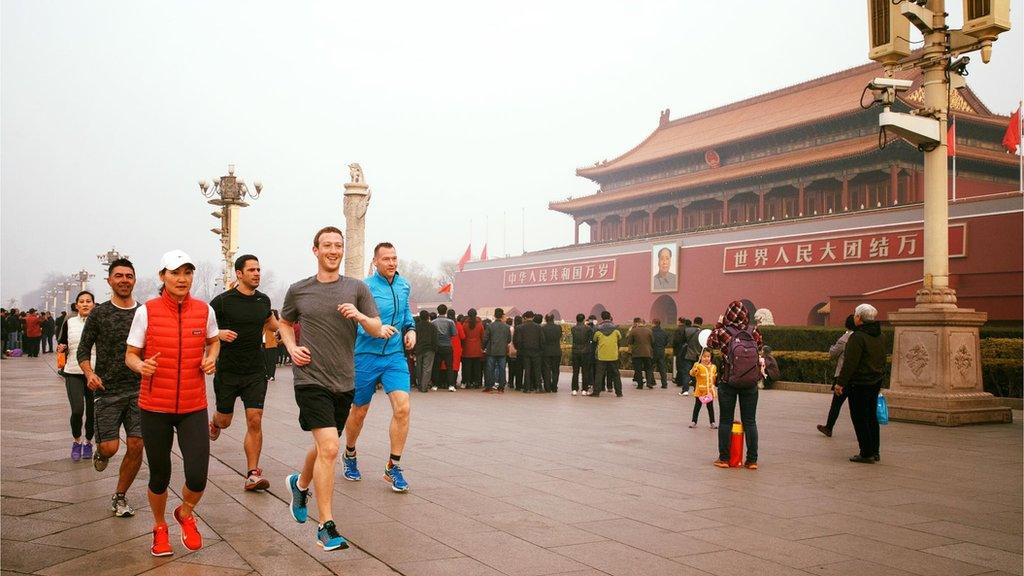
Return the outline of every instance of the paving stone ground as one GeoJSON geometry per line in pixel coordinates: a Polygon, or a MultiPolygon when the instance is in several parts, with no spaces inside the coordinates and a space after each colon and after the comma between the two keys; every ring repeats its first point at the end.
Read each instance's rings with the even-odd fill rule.
{"type": "MultiPolygon", "coordinates": [[[[133,519],[112,518],[108,508],[120,456],[102,474],[69,459],[68,408],[62,380],[51,370],[51,357],[4,360],[0,366],[0,566],[3,574],[31,573],[58,576],[303,574],[316,575],[616,575],[971,575],[1022,574],[1022,425],[1019,411],[1013,424],[948,429],[897,423],[883,428],[881,464],[849,464],[856,443],[845,411],[832,440],[819,435],[813,426],[825,417],[829,400],[826,395],[784,391],[764,391],[759,404],[760,471],[713,469],[717,446],[703,414],[700,428],[686,428],[693,400],[670,390],[626,390],[624,399],[571,397],[565,373],[557,395],[489,395],[470,391],[413,393],[412,434],[403,461],[412,490],[395,495],[379,477],[388,455],[386,428],[390,410],[381,392],[376,396],[358,448],[364,481],[352,484],[337,474],[334,510],[341,532],[355,544],[348,551],[324,552],[314,544],[314,522],[299,526],[288,515],[283,477],[295,469],[311,439],[299,429],[288,368],[271,384],[264,422],[263,468],[273,483],[270,493],[254,494],[242,491],[242,427],[235,424],[212,445],[211,483],[197,511],[206,543],[200,552],[186,553],[171,526],[175,556],[158,559],[149,556],[151,521],[145,500],[146,466],[128,496],[140,513],[133,519]]],[[[180,459],[176,459],[172,490],[181,489],[180,459]]]]}

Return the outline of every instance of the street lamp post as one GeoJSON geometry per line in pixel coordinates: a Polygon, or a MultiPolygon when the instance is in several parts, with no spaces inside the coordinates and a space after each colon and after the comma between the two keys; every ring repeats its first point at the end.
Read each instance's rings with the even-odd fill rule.
{"type": "Polygon", "coordinates": [[[64,294],[64,311],[70,314],[70,291],[76,285],[73,283],[74,277],[69,280],[60,282],[56,285],[59,290],[63,290],[64,294]]]}
{"type": "Polygon", "coordinates": [[[79,291],[85,291],[88,281],[95,276],[84,268],[70,276],[70,280],[77,284],[79,291]]]}
{"type": "Polygon", "coordinates": [[[97,258],[103,267],[104,271],[108,270],[111,263],[122,258],[129,258],[128,254],[124,254],[117,251],[116,248],[113,247],[105,253],[98,254],[97,258]]]}
{"type": "Polygon", "coordinates": [[[1009,0],[964,1],[964,28],[952,30],[946,23],[945,0],[868,0],[870,58],[884,64],[888,78],[877,78],[867,87],[883,93],[875,99],[885,107],[879,118],[879,127],[903,138],[924,152],[924,241],[923,286],[917,291],[915,307],[888,314],[888,320],[894,327],[892,365],[888,403],[892,419],[950,426],[973,423],[1012,421],[1012,412],[983,390],[979,330],[987,319],[987,313],[957,306],[956,292],[949,282],[947,147],[948,100],[951,91],[965,86],[966,66],[971,60],[963,54],[980,50],[982,62],[990,62],[993,42],[1000,33],[1010,29],[1009,0]],[[892,77],[895,71],[919,68],[923,73],[923,106],[909,114],[890,111],[897,92],[909,89],[911,82],[892,77]],[[923,35],[923,46],[916,54],[909,50],[909,24],[918,28],[923,35]]]}
{"type": "Polygon", "coordinates": [[[253,183],[254,191],[250,190],[242,178],[236,177],[234,164],[228,164],[228,175],[213,179],[212,185],[205,180],[199,180],[199,186],[203,195],[210,199],[208,203],[219,208],[210,214],[219,220],[219,227],[210,230],[220,238],[221,253],[223,258],[222,287],[227,290],[231,282],[234,256],[238,249],[237,241],[239,210],[249,205],[245,200],[247,196],[253,199],[258,198],[262,190],[262,184],[258,180],[253,183]]]}

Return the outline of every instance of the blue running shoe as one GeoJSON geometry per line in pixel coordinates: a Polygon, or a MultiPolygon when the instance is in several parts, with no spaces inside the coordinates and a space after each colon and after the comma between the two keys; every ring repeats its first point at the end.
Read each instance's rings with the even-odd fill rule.
{"type": "Polygon", "coordinates": [[[329,520],[317,529],[317,544],[322,547],[325,551],[329,551],[339,549],[347,549],[349,546],[347,541],[338,532],[335,524],[333,520],[329,520]]]}
{"type": "Polygon", "coordinates": [[[391,465],[390,467],[386,467],[383,479],[391,484],[393,492],[408,492],[409,486],[403,475],[401,467],[397,465],[391,465]]]}
{"type": "Polygon", "coordinates": [[[308,517],[307,500],[310,493],[308,489],[304,491],[298,488],[299,473],[293,473],[286,478],[286,484],[289,486],[291,494],[290,511],[294,519],[299,523],[305,523],[308,517]]]}
{"type": "Polygon", "coordinates": [[[356,457],[349,457],[343,454],[344,478],[350,481],[361,481],[361,474],[358,468],[356,457]]]}

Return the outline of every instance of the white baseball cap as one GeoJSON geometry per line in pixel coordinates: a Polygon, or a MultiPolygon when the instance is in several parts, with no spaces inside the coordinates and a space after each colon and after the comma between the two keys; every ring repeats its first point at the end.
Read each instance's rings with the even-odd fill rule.
{"type": "Polygon", "coordinates": [[[187,264],[195,266],[191,258],[182,250],[173,250],[164,254],[161,259],[161,268],[169,271],[178,269],[180,267],[187,264]]]}

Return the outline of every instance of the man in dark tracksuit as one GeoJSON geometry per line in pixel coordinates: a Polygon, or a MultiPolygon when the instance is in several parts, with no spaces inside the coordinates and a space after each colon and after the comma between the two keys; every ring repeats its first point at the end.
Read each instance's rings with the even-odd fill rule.
{"type": "Polygon", "coordinates": [[[572,343],[571,362],[573,370],[571,386],[572,390],[572,395],[576,395],[580,389],[579,384],[580,373],[582,372],[582,390],[587,391],[592,384],[592,352],[593,328],[584,322],[585,316],[581,313],[576,315],[576,323],[571,330],[572,343]]]}
{"type": "Polygon", "coordinates": [[[525,393],[539,391],[541,376],[544,344],[545,340],[542,327],[534,321],[534,315],[530,310],[523,314],[523,324],[514,330],[513,339],[514,346],[518,352],[518,356],[522,366],[523,374],[522,388],[525,393]]]}
{"type": "Polygon", "coordinates": [[[652,333],[652,346],[653,354],[652,363],[653,369],[659,373],[661,378],[661,389],[667,388],[666,362],[665,351],[670,341],[668,333],[662,328],[660,319],[654,319],[652,333]]]}
{"type": "Polygon", "coordinates": [[[544,358],[545,392],[557,392],[558,382],[560,369],[561,351],[561,327],[555,323],[553,315],[549,314],[545,318],[545,323],[543,327],[545,339],[544,352],[544,358]]]}
{"type": "Polygon", "coordinates": [[[859,453],[850,458],[850,462],[873,463],[880,459],[880,434],[877,416],[877,402],[884,376],[886,353],[880,325],[876,320],[877,310],[869,304],[861,304],[855,309],[854,316],[855,327],[845,347],[843,364],[834,393],[839,395],[847,393],[851,417],[859,445],[859,453]]]}

